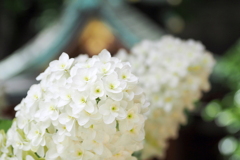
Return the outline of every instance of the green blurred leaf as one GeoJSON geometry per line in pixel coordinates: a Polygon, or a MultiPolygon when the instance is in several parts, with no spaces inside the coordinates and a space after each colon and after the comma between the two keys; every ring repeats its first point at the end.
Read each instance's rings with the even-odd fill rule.
{"type": "Polygon", "coordinates": [[[240,41],[238,41],[222,58],[218,60],[218,62],[215,67],[214,72],[214,74],[219,78],[218,80],[225,85],[226,85],[232,89],[233,90],[235,90],[239,88],[240,74],[240,69],[239,65],[240,59],[240,41]]]}
{"type": "Polygon", "coordinates": [[[225,96],[222,100],[221,103],[223,109],[228,108],[234,107],[234,99],[235,91],[234,93],[230,93],[226,95],[225,96]]]}
{"type": "Polygon", "coordinates": [[[221,106],[219,102],[217,101],[213,101],[209,103],[205,108],[202,113],[202,117],[205,119],[203,120],[210,121],[216,118],[217,114],[219,114],[219,113],[221,110],[221,106]]]}
{"type": "Polygon", "coordinates": [[[229,155],[235,152],[238,146],[238,142],[236,138],[231,136],[230,136],[223,138],[219,143],[219,149],[221,153],[225,155],[229,155]]]}
{"type": "Polygon", "coordinates": [[[231,124],[234,120],[233,115],[232,116],[231,112],[225,111],[220,113],[219,113],[217,117],[216,122],[219,126],[227,126],[231,124]]]}
{"type": "Polygon", "coordinates": [[[0,119],[0,130],[3,129],[6,133],[7,131],[11,126],[12,124],[12,120],[6,120],[0,119]]]}

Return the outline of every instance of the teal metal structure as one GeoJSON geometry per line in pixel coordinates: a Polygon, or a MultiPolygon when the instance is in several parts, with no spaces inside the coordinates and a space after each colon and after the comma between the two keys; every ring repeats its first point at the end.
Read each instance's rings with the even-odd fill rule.
{"type": "Polygon", "coordinates": [[[131,7],[124,0],[72,0],[66,2],[66,6],[60,19],[52,25],[41,32],[32,40],[24,46],[13,53],[8,57],[0,61],[0,71],[0,80],[7,80],[18,75],[41,68],[46,65],[59,54],[63,51],[63,50],[70,42],[73,36],[84,28],[84,25],[91,16],[96,16],[102,20],[110,26],[114,33],[118,38],[127,48],[131,48],[136,43],[143,39],[156,39],[162,36],[164,32],[147,18],[135,9],[131,7]]]}

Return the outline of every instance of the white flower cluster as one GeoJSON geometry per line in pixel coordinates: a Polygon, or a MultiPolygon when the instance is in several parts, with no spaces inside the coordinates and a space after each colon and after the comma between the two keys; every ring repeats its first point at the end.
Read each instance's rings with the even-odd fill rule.
{"type": "Polygon", "coordinates": [[[1,142],[0,159],[5,160],[25,159],[30,160],[34,159],[49,160],[65,160],[69,159],[74,160],[132,160],[137,159],[132,156],[132,152],[142,149],[145,135],[144,128],[144,123],[146,118],[143,113],[147,111],[149,103],[147,102],[142,90],[138,85],[138,78],[131,73],[131,67],[129,63],[122,63],[118,58],[113,58],[107,50],[103,50],[98,56],[94,56],[90,58],[82,56],[75,59],[69,59],[68,55],[63,53],[58,60],[53,61],[46,70],[37,77],[37,80],[41,80],[39,84],[32,86],[23,100],[14,110],[17,110],[16,119],[7,134],[7,138],[6,142],[1,142]]]}
{"type": "Polygon", "coordinates": [[[214,60],[211,54],[207,52],[202,44],[191,40],[185,41],[169,36],[165,36],[157,41],[150,41],[146,40],[135,46],[131,49],[130,54],[123,50],[118,51],[117,57],[127,60],[132,64],[133,71],[139,78],[140,83],[145,91],[151,103],[149,115],[145,125],[146,141],[142,154],[143,158],[146,158],[153,155],[163,156],[167,143],[166,141],[170,138],[176,138],[179,125],[185,123],[186,119],[184,113],[184,109],[193,109],[193,103],[201,97],[201,92],[209,90],[209,86],[208,77],[212,70],[214,64],[214,60]]]}

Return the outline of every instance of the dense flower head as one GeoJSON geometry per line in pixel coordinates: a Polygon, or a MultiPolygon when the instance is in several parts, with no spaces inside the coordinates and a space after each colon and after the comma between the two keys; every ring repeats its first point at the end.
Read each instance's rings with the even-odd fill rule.
{"type": "MultiPolygon", "coordinates": [[[[23,100],[16,108],[16,119],[7,133],[7,139],[3,149],[12,148],[12,153],[7,152],[2,153],[0,159],[25,159],[30,160],[35,159],[58,160],[63,160],[68,159],[75,160],[135,160],[132,156],[132,152],[142,149],[142,143],[145,135],[144,128],[144,123],[146,118],[143,114],[147,111],[149,103],[146,100],[141,88],[138,85],[138,78],[131,73],[131,66],[128,62],[123,63],[117,58],[113,58],[107,50],[103,50],[98,56],[93,56],[91,59],[86,56],[80,56],[75,59],[71,58],[65,53],[60,56],[59,60],[52,61],[47,69],[36,78],[41,82],[32,86],[23,100]]],[[[1,141],[0,145],[4,146],[1,141]]]]}
{"type": "Polygon", "coordinates": [[[165,36],[157,41],[152,41],[146,40],[138,44],[132,48],[129,55],[125,50],[120,50],[117,54],[117,56],[124,60],[128,60],[132,65],[133,73],[139,77],[139,81],[151,103],[149,115],[145,125],[146,141],[142,155],[145,158],[154,155],[163,155],[167,144],[167,139],[176,137],[179,125],[185,123],[186,119],[184,113],[184,109],[193,109],[193,103],[201,97],[202,91],[208,91],[210,86],[208,80],[209,75],[211,72],[214,64],[214,60],[211,54],[205,50],[204,46],[201,43],[191,40],[184,41],[180,39],[169,36],[165,36]]]}

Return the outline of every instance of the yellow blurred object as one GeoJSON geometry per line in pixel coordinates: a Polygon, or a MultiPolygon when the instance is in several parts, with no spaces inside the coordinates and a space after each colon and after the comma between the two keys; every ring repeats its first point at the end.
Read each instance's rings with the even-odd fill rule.
{"type": "Polygon", "coordinates": [[[171,16],[171,17],[167,19],[166,24],[167,28],[172,32],[176,34],[177,33],[181,33],[185,27],[185,21],[179,16],[171,16]]]}
{"type": "Polygon", "coordinates": [[[102,49],[109,48],[114,41],[115,39],[114,35],[111,32],[107,25],[102,22],[99,20],[93,19],[95,20],[90,20],[90,22],[88,23],[83,31],[79,37],[79,42],[80,46],[84,46],[85,49],[88,54],[92,56],[98,54],[102,49]]]}

